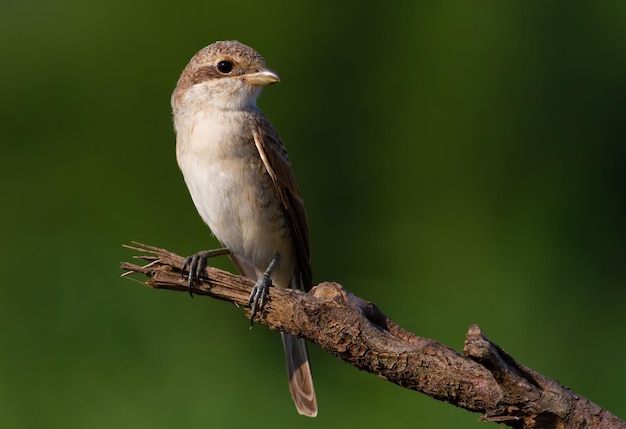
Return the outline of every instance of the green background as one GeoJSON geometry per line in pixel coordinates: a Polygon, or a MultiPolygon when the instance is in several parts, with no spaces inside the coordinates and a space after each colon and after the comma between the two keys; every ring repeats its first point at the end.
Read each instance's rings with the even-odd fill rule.
{"type": "Polygon", "coordinates": [[[404,328],[461,350],[467,326],[478,322],[490,338],[526,365],[561,382],[621,417],[626,419],[626,262],[626,146],[626,4],[622,1],[361,2],[149,1],[7,0],[0,7],[1,68],[0,249],[3,282],[0,291],[0,426],[7,428],[85,428],[394,427],[491,427],[472,414],[385,382],[340,362],[315,346],[310,347],[320,410],[317,420],[298,417],[289,397],[279,335],[259,325],[251,332],[242,311],[226,303],[141,287],[120,277],[119,263],[133,255],[121,245],[135,239],[186,254],[217,245],[195,211],[176,164],[169,98],[179,74],[195,51],[216,40],[237,39],[258,49],[283,82],[266,89],[259,102],[286,142],[309,212],[315,281],[333,280],[376,304],[404,328]]]}

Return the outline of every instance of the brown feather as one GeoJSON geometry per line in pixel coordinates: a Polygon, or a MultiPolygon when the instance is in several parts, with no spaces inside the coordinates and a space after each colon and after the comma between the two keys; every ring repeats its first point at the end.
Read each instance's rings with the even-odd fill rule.
{"type": "Polygon", "coordinates": [[[306,292],[312,288],[312,272],[310,262],[310,241],[305,207],[284,145],[271,123],[263,116],[257,116],[258,123],[253,133],[255,144],[269,174],[272,179],[276,191],[280,199],[291,229],[298,259],[295,273],[299,278],[301,286],[306,292]]]}

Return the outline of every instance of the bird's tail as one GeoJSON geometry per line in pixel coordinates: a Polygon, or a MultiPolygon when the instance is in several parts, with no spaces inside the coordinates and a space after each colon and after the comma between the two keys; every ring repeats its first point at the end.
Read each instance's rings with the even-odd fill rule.
{"type": "Polygon", "coordinates": [[[289,389],[299,414],[311,417],[317,416],[317,405],[313,382],[305,340],[292,335],[281,332],[282,341],[284,346],[289,383],[289,389]]]}

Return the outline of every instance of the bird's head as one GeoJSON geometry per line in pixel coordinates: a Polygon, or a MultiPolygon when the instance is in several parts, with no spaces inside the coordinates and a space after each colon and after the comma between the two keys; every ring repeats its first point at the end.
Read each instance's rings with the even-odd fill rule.
{"type": "Polygon", "coordinates": [[[235,110],[254,106],[262,87],[281,81],[278,75],[266,67],[264,59],[253,49],[236,41],[219,41],[204,48],[194,55],[182,73],[172,96],[172,106],[175,110],[189,106],[196,105],[229,110],[235,110]]]}

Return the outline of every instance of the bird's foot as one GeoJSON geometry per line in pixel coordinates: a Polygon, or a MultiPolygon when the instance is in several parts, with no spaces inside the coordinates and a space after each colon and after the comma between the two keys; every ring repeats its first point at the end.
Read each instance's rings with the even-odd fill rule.
{"type": "Polygon", "coordinates": [[[189,295],[193,298],[192,287],[194,280],[199,280],[201,275],[203,274],[207,266],[207,260],[212,257],[218,256],[230,253],[226,247],[218,249],[202,251],[190,256],[186,257],[181,268],[181,275],[184,279],[184,273],[186,268],[189,267],[188,280],[189,295]]]}
{"type": "Polygon", "coordinates": [[[277,253],[272,260],[266,270],[257,281],[253,288],[249,298],[248,304],[251,305],[251,314],[250,319],[252,327],[257,312],[262,312],[265,304],[265,301],[269,288],[272,284],[271,276],[272,272],[280,260],[280,254],[277,253]]]}

